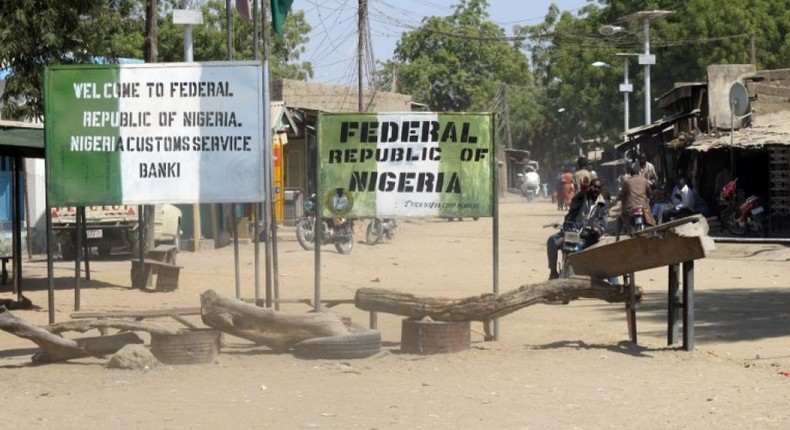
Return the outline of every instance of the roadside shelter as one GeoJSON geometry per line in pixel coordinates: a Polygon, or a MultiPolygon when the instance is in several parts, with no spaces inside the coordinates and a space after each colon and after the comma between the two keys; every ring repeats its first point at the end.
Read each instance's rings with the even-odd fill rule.
{"type": "Polygon", "coordinates": [[[12,166],[11,207],[12,253],[13,289],[17,296],[17,300],[22,300],[22,229],[23,209],[21,196],[24,188],[23,172],[23,158],[38,158],[42,159],[45,157],[43,124],[0,120],[0,156],[10,157],[13,161],[12,166]]]}

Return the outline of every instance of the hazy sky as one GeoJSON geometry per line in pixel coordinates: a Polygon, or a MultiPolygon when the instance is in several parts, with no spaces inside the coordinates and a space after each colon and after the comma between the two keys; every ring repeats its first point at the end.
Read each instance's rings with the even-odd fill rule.
{"type": "MultiPolygon", "coordinates": [[[[357,46],[357,15],[358,0],[294,0],[293,10],[305,10],[308,21],[313,28],[307,51],[299,60],[312,62],[315,69],[314,81],[351,86],[357,86],[357,63],[355,57],[357,46]]],[[[425,16],[448,16],[458,0],[368,0],[369,19],[372,41],[373,58],[378,62],[391,57],[401,33],[418,27],[425,16]]],[[[590,0],[489,0],[490,19],[504,28],[509,35],[514,25],[532,25],[542,22],[550,4],[554,3],[562,10],[574,11],[587,4],[590,0]]]]}

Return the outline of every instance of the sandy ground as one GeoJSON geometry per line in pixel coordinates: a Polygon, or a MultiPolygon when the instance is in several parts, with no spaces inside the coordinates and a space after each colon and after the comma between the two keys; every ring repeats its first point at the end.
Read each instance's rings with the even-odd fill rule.
{"type": "MultiPolygon", "coordinates": [[[[231,336],[213,364],[162,366],[145,372],[105,369],[105,359],[79,359],[67,363],[34,366],[29,363],[35,344],[0,331],[0,422],[18,429],[182,429],[186,428],[481,429],[751,428],[760,429],[790,429],[790,353],[790,248],[778,245],[718,244],[718,250],[696,264],[696,350],[690,353],[666,344],[666,269],[641,272],[636,277],[645,294],[637,314],[639,346],[629,344],[623,305],[581,299],[568,305],[534,305],[500,319],[500,341],[484,342],[481,324],[472,324],[472,349],[458,353],[423,356],[399,353],[401,316],[379,314],[385,353],[362,360],[305,360],[259,348],[231,336]]],[[[426,296],[465,297],[493,290],[492,219],[469,220],[402,219],[395,239],[371,247],[358,241],[350,256],[339,255],[331,246],[323,247],[321,269],[322,298],[350,299],[359,287],[382,287],[426,296]]],[[[146,293],[130,288],[129,263],[123,256],[92,262],[92,281],[83,281],[81,311],[138,310],[199,305],[199,294],[208,288],[235,297],[233,248],[214,250],[179,254],[181,289],[171,293],[146,293]]],[[[541,226],[562,218],[549,201],[528,203],[514,196],[505,196],[500,205],[499,278],[502,292],[547,278],[544,241],[552,231],[541,226]]],[[[313,298],[314,254],[301,249],[288,227],[279,230],[279,291],[282,298],[313,298]]],[[[46,262],[36,260],[24,262],[26,296],[43,309],[13,313],[40,326],[47,324],[46,262]]],[[[65,321],[74,310],[73,264],[57,261],[56,321],[65,321]]],[[[242,297],[254,298],[254,245],[241,245],[242,297]]],[[[347,304],[330,309],[365,325],[369,315],[347,304]]],[[[284,304],[282,312],[302,313],[311,310],[304,304],[284,304]]],[[[5,285],[0,298],[15,298],[5,285]]],[[[357,228],[361,234],[368,223],[359,221],[357,228]]]]}

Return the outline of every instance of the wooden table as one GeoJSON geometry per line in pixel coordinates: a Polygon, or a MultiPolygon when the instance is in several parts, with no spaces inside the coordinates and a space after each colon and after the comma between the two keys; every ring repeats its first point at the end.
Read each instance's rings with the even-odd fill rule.
{"type": "Polygon", "coordinates": [[[677,341],[682,317],[683,348],[688,351],[694,350],[694,261],[705,257],[705,248],[702,236],[680,235],[674,229],[686,224],[705,223],[705,219],[697,215],[676,220],[637,232],[633,237],[627,237],[615,242],[600,244],[571,255],[569,259],[575,274],[604,279],[623,276],[631,293],[631,301],[625,304],[630,341],[637,344],[636,317],[636,297],[635,272],[661,267],[668,267],[669,272],[668,293],[668,344],[671,345],[677,341]],[[682,286],[682,298],[679,292],[682,286]]]}

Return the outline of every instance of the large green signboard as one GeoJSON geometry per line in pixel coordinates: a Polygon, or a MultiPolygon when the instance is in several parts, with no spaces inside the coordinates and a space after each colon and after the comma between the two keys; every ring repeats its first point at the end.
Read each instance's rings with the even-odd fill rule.
{"type": "Polygon", "coordinates": [[[179,63],[122,65],[57,66],[48,68],[45,75],[45,131],[48,180],[47,188],[51,206],[81,206],[107,204],[255,202],[264,199],[263,130],[263,108],[261,67],[259,62],[179,63]]]}
{"type": "Polygon", "coordinates": [[[422,112],[418,113],[346,114],[320,114],[318,126],[321,185],[320,195],[323,200],[323,217],[344,216],[355,218],[436,216],[441,217],[468,217],[491,216],[493,212],[493,177],[495,170],[492,115],[483,113],[443,113],[422,112]]]}

